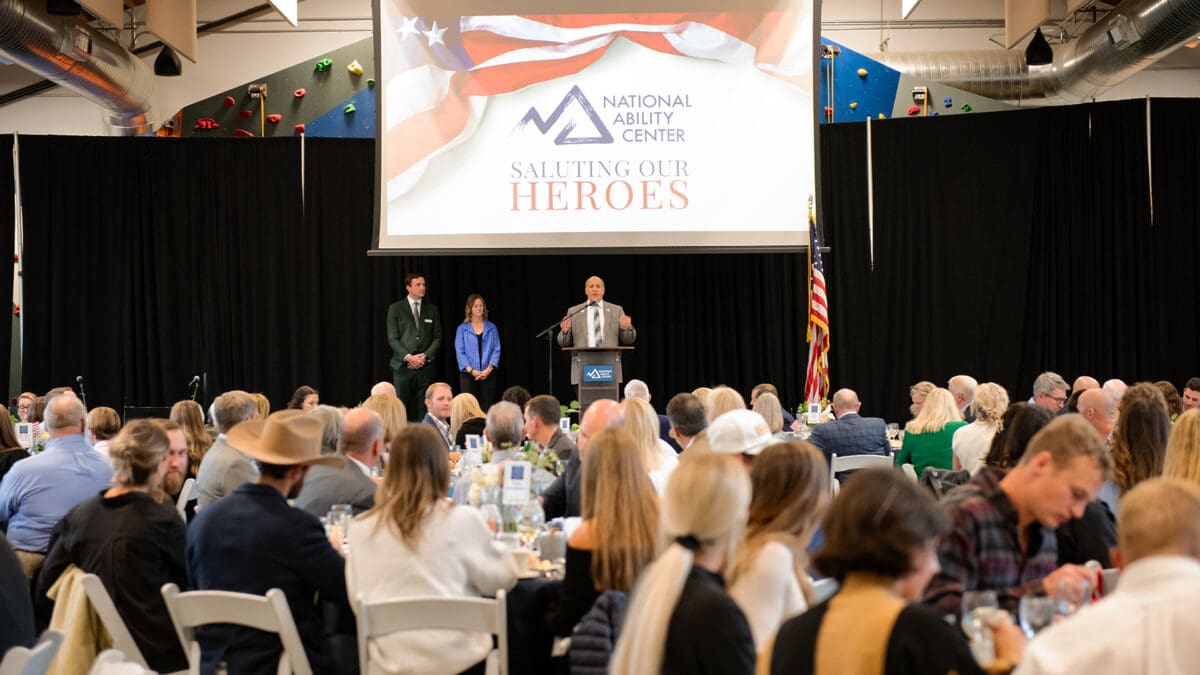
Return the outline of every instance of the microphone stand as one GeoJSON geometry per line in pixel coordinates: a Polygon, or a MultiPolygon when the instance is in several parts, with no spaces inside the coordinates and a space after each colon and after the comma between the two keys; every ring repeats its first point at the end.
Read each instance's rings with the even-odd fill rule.
{"type": "MultiPolygon", "coordinates": [[[[554,332],[560,327],[561,319],[557,322],[553,323],[536,335],[534,339],[539,339],[543,337],[547,337],[548,371],[548,386],[546,390],[549,394],[553,395],[553,354],[554,332]]],[[[582,312],[595,303],[590,301],[585,303],[577,310],[564,318],[570,319],[582,312]]]]}
{"type": "Polygon", "coordinates": [[[191,399],[193,402],[195,401],[200,382],[199,377],[193,379],[191,385],[192,391],[191,395],[191,399]]]}
{"type": "Polygon", "coordinates": [[[80,396],[83,404],[86,409],[87,403],[86,394],[84,388],[84,382],[82,376],[77,377],[77,383],[79,387],[80,396]]]}

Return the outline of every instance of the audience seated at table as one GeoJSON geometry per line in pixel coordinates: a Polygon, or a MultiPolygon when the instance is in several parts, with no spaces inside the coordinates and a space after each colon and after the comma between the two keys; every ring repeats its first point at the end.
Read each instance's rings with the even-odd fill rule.
{"type": "Polygon", "coordinates": [[[783,622],[807,609],[812,601],[812,586],[806,570],[807,560],[806,550],[823,515],[829,498],[829,468],[821,452],[805,441],[788,441],[767,446],[756,458],[751,469],[752,497],[747,520],[745,540],[739,550],[731,576],[730,593],[744,613],[749,623],[757,650],[761,651],[783,622]]]}
{"type": "Polygon", "coordinates": [[[384,442],[390,447],[391,442],[408,423],[405,405],[397,396],[389,394],[374,394],[363,402],[362,407],[375,411],[382,418],[384,425],[384,442]]]}
{"type": "Polygon", "coordinates": [[[1168,477],[1180,478],[1200,485],[1200,410],[1190,409],[1180,415],[1172,427],[1165,454],[1163,476],[1168,477]]]}
{"type": "Polygon", "coordinates": [[[637,398],[631,398],[622,402],[621,407],[624,419],[622,426],[628,430],[643,458],[643,464],[658,494],[662,494],[670,475],[678,464],[678,459],[675,451],[659,437],[658,415],[647,401],[637,398]]]}
{"type": "MultiPolygon", "coordinates": [[[[409,425],[394,440],[375,508],[355,518],[349,529],[350,547],[345,580],[347,595],[356,601],[360,595],[369,601],[421,596],[478,597],[513,588],[519,572],[510,553],[494,539],[480,512],[472,508],[452,505],[446,498],[450,478],[446,450],[436,431],[427,425],[409,425]]],[[[483,661],[493,645],[489,635],[440,630],[406,631],[378,638],[368,648],[385,673],[456,673],[469,670],[483,673],[483,661]]]]}
{"type": "MultiPolygon", "coordinates": [[[[1114,430],[1111,451],[1114,466],[1113,479],[1119,494],[1123,495],[1143,480],[1162,475],[1165,451],[1171,428],[1165,401],[1160,390],[1151,383],[1141,382],[1128,387],[1120,401],[1117,424],[1114,430]]],[[[1119,495],[1118,502],[1112,505],[1114,513],[1119,502],[1119,495]]]]}
{"type": "Polygon", "coordinates": [[[707,425],[707,421],[703,404],[699,398],[690,393],[680,393],[671,398],[667,406],[666,411],[670,427],[669,433],[682,450],[689,448],[695,440],[703,436],[707,425]]]}
{"type": "Polygon", "coordinates": [[[482,436],[486,422],[486,416],[475,396],[469,393],[460,393],[454,397],[451,404],[450,425],[450,434],[454,441],[454,445],[460,448],[466,447],[466,435],[482,436]]]}
{"type": "Polygon", "coordinates": [[[113,486],[73,507],[55,527],[36,595],[41,603],[42,622],[49,622],[50,602],[43,600],[69,565],[99,576],[151,670],[170,672],[186,669],[187,663],[159,589],[168,582],[186,589],[189,583],[184,555],[185,525],[172,506],[155,502],[151,493],[161,485],[170,461],[168,434],[151,420],[133,420],[113,438],[109,451],[113,470],[113,486]]]}
{"type": "Polygon", "coordinates": [[[687,454],[669,479],[661,513],[661,532],[670,545],[643,572],[630,601],[609,671],[616,674],[659,673],[666,675],[748,675],[754,672],[755,654],[753,638],[746,617],[726,591],[723,576],[735,558],[745,524],[752,490],[746,472],[738,468],[738,460],[727,455],[711,453],[687,454]]]}
{"type": "Polygon", "coordinates": [[[188,442],[188,449],[189,463],[187,477],[195,478],[201,461],[213,442],[204,424],[203,410],[199,403],[190,400],[175,402],[170,412],[170,419],[178,424],[184,432],[188,442]]]}
{"type": "Polygon", "coordinates": [[[28,451],[20,445],[20,441],[17,437],[13,421],[7,416],[0,416],[0,454],[0,483],[4,477],[15,463],[30,456],[28,451]]]}
{"type": "Polygon", "coordinates": [[[936,387],[935,383],[928,381],[921,381],[911,386],[909,392],[911,403],[909,410],[912,417],[916,418],[922,410],[927,397],[936,387]]]}
{"type": "Polygon", "coordinates": [[[256,418],[257,414],[253,399],[246,391],[232,390],[217,396],[211,407],[218,434],[217,438],[205,454],[197,470],[195,488],[198,499],[197,510],[206,508],[211,504],[231,493],[243,484],[254,482],[258,477],[258,470],[253,461],[237,449],[231,447],[227,441],[229,431],[239,424],[256,418]]]}
{"type": "Polygon", "coordinates": [[[955,431],[966,424],[950,392],[942,388],[934,388],[925,399],[919,414],[911,421],[906,424],[901,448],[895,458],[896,466],[911,462],[917,475],[921,476],[926,467],[950,470],[953,464],[952,441],[955,431]]]}
{"type": "Polygon", "coordinates": [[[1141,482],[1124,496],[1121,503],[1119,552],[1122,568],[1115,591],[1108,591],[1101,602],[1081,608],[1075,615],[1044,630],[1028,646],[1016,675],[1065,675],[1077,673],[1092,675],[1181,675],[1195,673],[1200,662],[1200,615],[1195,611],[1200,602],[1200,487],[1180,479],[1152,479],[1141,482]]]}
{"type": "Polygon", "coordinates": [[[353,514],[358,514],[375,506],[376,485],[370,474],[384,452],[384,425],[379,415],[371,410],[361,407],[349,411],[344,419],[336,453],[346,459],[344,467],[315,466],[309,469],[302,488],[293,503],[296,508],[300,508],[319,518],[326,516],[335,504],[350,504],[353,514]]]}
{"type": "Polygon", "coordinates": [[[582,463],[586,453],[589,440],[607,427],[619,424],[623,421],[621,405],[610,399],[600,399],[589,405],[582,417],[577,437],[578,451],[565,465],[564,470],[542,494],[541,498],[545,517],[549,519],[560,517],[577,517],[581,515],[580,499],[582,463]]]}
{"type": "Polygon", "coordinates": [[[560,428],[561,406],[557,398],[547,395],[539,395],[530,399],[524,408],[525,433],[528,438],[542,447],[552,451],[564,465],[571,460],[577,450],[575,442],[560,428]]]}
{"type": "MultiPolygon", "coordinates": [[[[923,589],[938,569],[937,542],[948,526],[930,496],[895,470],[869,469],[856,472],[842,487],[832,505],[825,526],[825,545],[812,558],[815,568],[840,582],[840,590],[825,602],[784,624],[767,650],[770,664],[760,664],[760,672],[784,675],[820,673],[886,674],[982,674],[959,627],[945,622],[939,612],[918,603],[923,589]]],[[[993,628],[998,659],[1009,664],[1017,662],[1023,639],[1009,620],[998,620],[993,628]]]]}
{"type": "Polygon", "coordinates": [[[654,558],[659,522],[659,509],[656,494],[645,467],[642,450],[627,430],[622,428],[607,428],[590,441],[582,472],[582,522],[572,533],[567,545],[564,587],[559,607],[552,621],[552,628],[557,635],[569,637],[573,628],[605,590],[630,592],[639,573],[654,558]]]}
{"type": "Polygon", "coordinates": [[[117,411],[109,407],[100,406],[90,410],[87,415],[88,436],[94,450],[107,458],[109,457],[109,449],[112,439],[121,428],[121,421],[117,411]]]}
{"type": "Polygon", "coordinates": [[[723,414],[732,410],[739,410],[746,409],[745,401],[739,392],[732,388],[722,385],[711,390],[705,400],[706,417],[710,424],[723,414]]]}

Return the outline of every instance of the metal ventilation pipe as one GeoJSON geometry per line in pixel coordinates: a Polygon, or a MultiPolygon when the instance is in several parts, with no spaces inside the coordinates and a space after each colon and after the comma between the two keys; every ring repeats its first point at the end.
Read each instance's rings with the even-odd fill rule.
{"type": "Polygon", "coordinates": [[[44,0],[0,0],[0,55],[84,96],[102,107],[110,135],[129,136],[153,133],[153,76],[145,65],[126,49],[76,18],[53,17],[46,13],[44,0]]]}
{"type": "Polygon", "coordinates": [[[875,56],[880,62],[913,77],[935,81],[991,98],[1003,100],[1017,100],[1055,96],[1070,100],[1085,100],[1093,98],[1150,65],[1200,34],[1200,0],[1126,0],[1075,40],[1055,49],[1053,63],[1043,66],[1027,66],[1023,50],[999,51],[891,53],[875,56]]]}

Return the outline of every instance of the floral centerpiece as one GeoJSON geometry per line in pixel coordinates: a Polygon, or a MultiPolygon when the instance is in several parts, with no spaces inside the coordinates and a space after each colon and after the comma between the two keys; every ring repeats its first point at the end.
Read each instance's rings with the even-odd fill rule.
{"type": "Polygon", "coordinates": [[[468,495],[468,503],[476,507],[490,503],[499,505],[502,491],[504,474],[504,463],[508,461],[526,461],[530,463],[533,471],[530,483],[534,495],[539,494],[561,471],[562,463],[554,451],[540,446],[533,442],[527,442],[523,446],[515,447],[507,443],[496,449],[489,443],[482,448],[481,454],[485,463],[471,468],[471,485],[468,495]],[[508,453],[496,462],[497,453],[508,453]]]}

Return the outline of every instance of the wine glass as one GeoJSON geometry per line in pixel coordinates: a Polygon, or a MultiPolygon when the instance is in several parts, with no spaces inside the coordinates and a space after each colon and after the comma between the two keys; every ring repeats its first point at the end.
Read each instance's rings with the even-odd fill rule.
{"type": "Polygon", "coordinates": [[[545,522],[544,512],[538,500],[530,499],[521,509],[518,520],[518,533],[523,547],[532,550],[545,522]]]}
{"type": "Polygon", "coordinates": [[[1050,597],[1023,596],[1019,604],[1019,619],[1020,625],[1027,637],[1033,638],[1035,634],[1052,623],[1056,612],[1056,600],[1050,597]]]}
{"type": "Polygon", "coordinates": [[[990,613],[999,608],[997,593],[993,590],[985,590],[981,591],[965,591],[962,596],[961,604],[962,622],[962,627],[966,635],[972,639],[978,637],[980,627],[987,628],[984,620],[990,613]]]}
{"type": "Polygon", "coordinates": [[[1058,584],[1056,592],[1053,597],[1056,601],[1057,614],[1064,617],[1072,614],[1091,597],[1091,584],[1085,579],[1061,579],[1058,584]]]}

